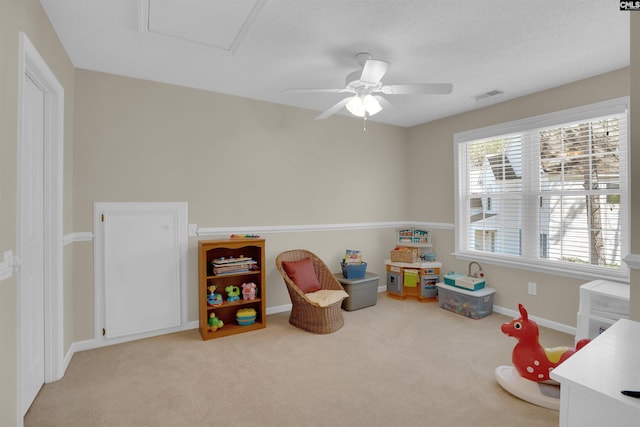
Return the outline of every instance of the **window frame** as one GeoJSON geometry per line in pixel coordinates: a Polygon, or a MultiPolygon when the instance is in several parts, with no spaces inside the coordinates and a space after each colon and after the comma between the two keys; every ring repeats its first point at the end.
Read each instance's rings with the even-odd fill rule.
{"type": "Polygon", "coordinates": [[[629,252],[630,230],[630,211],[629,154],[630,148],[629,115],[630,97],[626,96],[596,103],[471,130],[455,133],[453,138],[454,148],[454,193],[455,231],[454,256],[459,259],[480,261],[491,264],[586,280],[607,279],[629,282],[629,268],[624,261],[629,252]],[[620,205],[621,231],[620,255],[621,263],[620,268],[611,268],[600,266],[576,264],[568,262],[541,259],[526,253],[514,256],[475,251],[469,248],[470,231],[466,227],[470,209],[466,202],[468,189],[467,177],[461,177],[460,162],[465,150],[459,149],[467,142],[531,131],[535,129],[562,125],[573,122],[592,119],[613,114],[626,114],[626,124],[624,146],[620,148],[621,162],[623,154],[625,163],[621,164],[620,171],[621,196],[620,205]]]}

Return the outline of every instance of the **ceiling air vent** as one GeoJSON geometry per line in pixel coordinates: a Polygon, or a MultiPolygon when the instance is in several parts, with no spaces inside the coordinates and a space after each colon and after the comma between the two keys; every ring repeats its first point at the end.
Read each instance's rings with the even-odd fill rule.
{"type": "Polygon", "coordinates": [[[474,96],[476,102],[478,103],[482,103],[491,101],[499,99],[504,95],[504,92],[497,89],[492,90],[479,95],[474,96]]]}

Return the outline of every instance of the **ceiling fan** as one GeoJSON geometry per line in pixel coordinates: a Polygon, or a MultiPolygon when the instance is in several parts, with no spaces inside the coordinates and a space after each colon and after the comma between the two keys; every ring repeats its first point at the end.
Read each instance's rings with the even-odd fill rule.
{"type": "Polygon", "coordinates": [[[454,86],[449,83],[395,84],[385,84],[380,81],[391,65],[389,62],[372,58],[369,53],[358,53],[355,58],[362,68],[347,75],[345,88],[332,89],[285,89],[286,93],[348,93],[353,94],[338,102],[315,118],[315,120],[326,119],[344,107],[354,116],[367,118],[381,111],[383,107],[393,106],[380,94],[390,95],[450,94],[454,86]]]}

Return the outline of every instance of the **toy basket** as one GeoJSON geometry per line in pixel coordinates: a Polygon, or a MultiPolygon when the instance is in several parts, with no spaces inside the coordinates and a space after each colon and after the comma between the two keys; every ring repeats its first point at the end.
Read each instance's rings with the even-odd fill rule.
{"type": "Polygon", "coordinates": [[[343,261],[341,264],[343,276],[347,279],[360,279],[365,277],[366,270],[367,266],[367,262],[363,262],[360,264],[345,264],[343,261]]]}
{"type": "Polygon", "coordinates": [[[413,263],[417,262],[417,251],[409,249],[401,249],[395,250],[390,251],[390,257],[392,262],[396,262],[413,263]]]}

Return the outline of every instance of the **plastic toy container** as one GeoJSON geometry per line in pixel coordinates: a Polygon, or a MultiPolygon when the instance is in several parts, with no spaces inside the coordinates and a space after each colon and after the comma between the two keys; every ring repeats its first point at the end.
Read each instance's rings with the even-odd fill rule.
{"type": "Polygon", "coordinates": [[[444,284],[473,291],[479,290],[485,287],[485,280],[482,278],[478,278],[470,277],[464,274],[450,272],[444,275],[444,284]]]}
{"type": "Polygon", "coordinates": [[[439,306],[449,311],[474,319],[479,319],[490,315],[493,311],[493,301],[495,289],[488,287],[475,291],[471,291],[455,287],[441,283],[437,283],[439,306]]]}
{"type": "Polygon", "coordinates": [[[377,303],[379,276],[373,273],[367,272],[362,279],[348,279],[342,274],[335,274],[336,279],[340,282],[345,290],[349,294],[349,298],[344,299],[342,303],[342,308],[347,311],[351,311],[375,305],[377,303]]]}
{"type": "Polygon", "coordinates": [[[360,264],[345,264],[343,261],[341,264],[342,269],[342,273],[345,278],[352,279],[360,279],[365,278],[366,269],[367,267],[367,263],[363,262],[360,264]]]}

